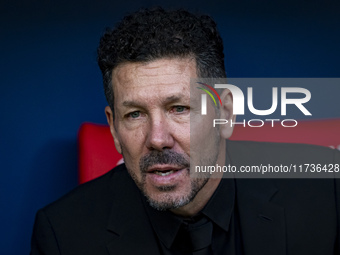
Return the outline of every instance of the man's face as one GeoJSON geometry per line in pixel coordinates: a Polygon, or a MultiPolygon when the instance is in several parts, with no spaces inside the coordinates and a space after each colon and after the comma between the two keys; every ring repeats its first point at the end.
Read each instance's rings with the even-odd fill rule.
{"type": "MultiPolygon", "coordinates": [[[[147,198],[152,206],[160,210],[177,208],[188,204],[208,182],[208,178],[190,178],[190,78],[197,78],[195,61],[191,59],[161,59],[146,63],[130,63],[122,64],[113,71],[112,80],[114,85],[115,119],[112,119],[112,114],[107,106],[106,111],[117,150],[123,154],[124,160],[129,173],[147,198]]],[[[206,136],[204,141],[196,141],[200,144],[205,143],[205,147],[218,149],[216,143],[216,139],[210,139],[211,146],[206,136]]],[[[204,161],[204,157],[196,154],[198,163],[204,161]]],[[[210,158],[206,161],[216,161],[216,154],[210,158]]]]}

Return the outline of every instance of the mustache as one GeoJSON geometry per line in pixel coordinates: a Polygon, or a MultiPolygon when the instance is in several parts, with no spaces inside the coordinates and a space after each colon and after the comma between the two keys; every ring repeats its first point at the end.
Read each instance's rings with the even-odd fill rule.
{"type": "Polygon", "coordinates": [[[164,150],[162,151],[152,151],[148,154],[144,156],[140,159],[140,169],[142,173],[146,173],[148,169],[149,168],[154,165],[159,164],[164,164],[175,165],[180,167],[185,168],[190,166],[190,160],[184,155],[180,153],[170,150],[164,150]]]}

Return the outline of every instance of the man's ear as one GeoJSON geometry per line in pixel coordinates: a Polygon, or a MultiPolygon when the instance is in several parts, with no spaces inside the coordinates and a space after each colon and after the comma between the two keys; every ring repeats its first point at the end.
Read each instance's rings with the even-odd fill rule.
{"type": "Polygon", "coordinates": [[[220,134],[224,139],[228,139],[232,134],[234,126],[231,126],[231,122],[235,123],[236,117],[233,113],[233,99],[232,94],[229,89],[224,89],[220,97],[222,102],[222,104],[220,112],[220,117],[221,119],[225,119],[229,122],[228,123],[224,125],[220,125],[220,134]]]}
{"type": "Polygon", "coordinates": [[[108,106],[105,107],[105,112],[107,119],[107,121],[110,127],[110,131],[114,140],[115,145],[116,149],[120,154],[122,153],[121,146],[117,132],[114,125],[114,120],[112,111],[110,107],[108,106]]]}

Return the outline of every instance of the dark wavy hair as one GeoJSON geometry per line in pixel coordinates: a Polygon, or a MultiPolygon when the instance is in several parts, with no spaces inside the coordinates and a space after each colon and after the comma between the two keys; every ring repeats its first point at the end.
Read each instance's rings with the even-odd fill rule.
{"type": "Polygon", "coordinates": [[[174,10],[168,11],[159,7],[151,9],[143,9],[124,17],[122,21],[116,25],[113,29],[107,29],[101,38],[97,53],[98,53],[98,64],[101,70],[103,77],[105,96],[114,114],[114,99],[112,83],[112,70],[120,64],[128,62],[147,62],[162,58],[180,58],[191,57],[196,60],[197,72],[197,77],[208,78],[225,78],[225,73],[223,47],[223,42],[217,29],[215,21],[210,17],[206,15],[196,15],[184,10],[174,10]]]}

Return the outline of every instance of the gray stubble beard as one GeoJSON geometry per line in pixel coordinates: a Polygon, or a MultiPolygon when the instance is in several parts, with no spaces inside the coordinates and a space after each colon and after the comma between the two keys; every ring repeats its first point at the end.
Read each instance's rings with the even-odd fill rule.
{"type": "MultiPolygon", "coordinates": [[[[141,171],[142,180],[138,181],[137,175],[132,171],[128,169],[129,174],[143,194],[146,198],[150,206],[157,210],[162,211],[174,209],[182,207],[192,202],[200,190],[206,185],[210,178],[210,173],[202,173],[202,176],[195,178],[190,178],[190,184],[191,188],[189,194],[185,194],[178,198],[173,198],[169,192],[176,190],[176,185],[158,187],[159,191],[167,193],[162,201],[159,201],[151,198],[151,197],[146,190],[146,177],[147,169],[151,166],[155,164],[170,164],[179,165],[187,168],[187,174],[190,175],[190,162],[182,154],[168,150],[167,152],[161,151],[154,151],[147,155],[141,158],[139,170],[141,171]]],[[[213,158],[204,163],[207,165],[211,165],[217,162],[218,151],[215,153],[213,153],[213,158]]],[[[216,141],[216,148],[219,149],[219,136],[215,137],[216,141]]],[[[124,158],[124,151],[122,146],[122,154],[124,158]]],[[[205,160],[201,160],[200,164],[202,164],[205,160]]]]}

